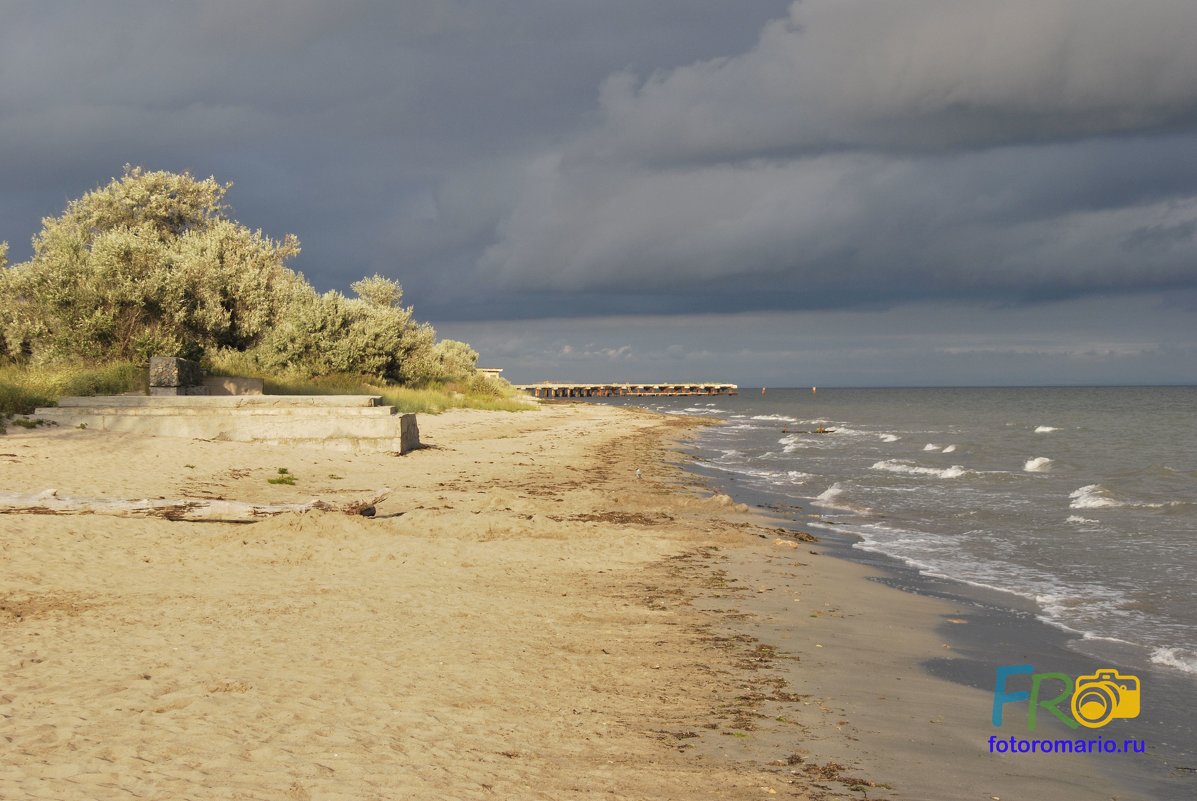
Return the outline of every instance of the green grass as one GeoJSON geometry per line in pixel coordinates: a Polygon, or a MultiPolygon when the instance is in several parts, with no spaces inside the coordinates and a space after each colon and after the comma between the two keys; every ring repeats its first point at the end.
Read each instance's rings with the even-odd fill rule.
{"type": "Polygon", "coordinates": [[[114,394],[145,389],[147,380],[144,368],[130,363],[117,363],[104,366],[60,366],[54,367],[0,366],[0,434],[4,431],[4,421],[16,414],[31,414],[37,407],[54,406],[59,397],[114,394]]]}
{"type": "Polygon", "coordinates": [[[506,393],[486,385],[476,387],[455,384],[418,388],[374,384],[369,378],[348,374],[336,374],[317,378],[262,376],[265,394],[292,395],[381,395],[384,405],[394,405],[400,413],[438,414],[450,409],[463,408],[516,412],[537,408],[519,395],[506,393]]]}

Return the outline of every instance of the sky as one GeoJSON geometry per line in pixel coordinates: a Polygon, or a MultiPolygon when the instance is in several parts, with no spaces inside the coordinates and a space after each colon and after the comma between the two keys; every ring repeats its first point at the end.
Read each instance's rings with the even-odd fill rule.
{"type": "Polygon", "coordinates": [[[10,242],[9,262],[26,260],[41,220],[133,164],[231,180],[233,217],[274,237],[297,234],[304,249],[292,265],[324,292],[376,272],[400,280],[409,303],[444,336],[468,341],[512,381],[729,381],[751,386],[847,386],[1197,383],[1197,5],[1191,0],[611,0],[178,0],[172,2],[0,1],[0,240],[10,242]]]}

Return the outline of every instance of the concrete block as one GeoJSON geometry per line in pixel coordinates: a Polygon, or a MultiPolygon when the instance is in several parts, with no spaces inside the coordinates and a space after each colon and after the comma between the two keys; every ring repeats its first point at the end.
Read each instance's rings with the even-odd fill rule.
{"type": "Polygon", "coordinates": [[[203,383],[203,372],[199,364],[195,362],[175,357],[151,357],[149,368],[149,387],[177,387],[196,386],[203,383]]]}
{"type": "Polygon", "coordinates": [[[418,449],[421,445],[419,437],[419,432],[417,424],[416,415],[411,413],[400,415],[400,447],[399,452],[404,453],[418,449]]]}

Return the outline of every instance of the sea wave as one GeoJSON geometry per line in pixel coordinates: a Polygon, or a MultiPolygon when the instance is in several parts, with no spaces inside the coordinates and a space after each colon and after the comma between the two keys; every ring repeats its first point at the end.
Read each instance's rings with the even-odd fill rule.
{"type": "Polygon", "coordinates": [[[796,418],[784,415],[772,414],[767,415],[754,415],[749,419],[763,421],[777,421],[795,423],[799,422],[796,418]]]}
{"type": "Polygon", "coordinates": [[[1051,465],[1053,464],[1053,460],[1047,457],[1035,457],[1026,461],[1023,469],[1027,472],[1045,472],[1051,469],[1051,465]]]}
{"type": "Polygon", "coordinates": [[[1150,658],[1153,663],[1172,667],[1188,673],[1197,673],[1197,652],[1174,647],[1160,647],[1153,651],[1150,658]]]}
{"type": "Polygon", "coordinates": [[[961,465],[953,465],[944,469],[925,467],[911,464],[908,462],[896,460],[883,460],[873,464],[871,469],[904,474],[936,476],[942,478],[958,478],[972,473],[961,465]]]}
{"type": "Polygon", "coordinates": [[[1040,425],[1035,428],[1034,433],[1049,433],[1054,432],[1060,430],[1056,427],[1048,426],[1044,425],[1040,425]]]}
{"type": "Polygon", "coordinates": [[[900,438],[899,436],[892,434],[883,434],[879,436],[883,442],[890,443],[898,441],[900,438]]]}
{"type": "Polygon", "coordinates": [[[1100,521],[1090,519],[1075,515],[1069,515],[1065,522],[1072,524],[1077,524],[1081,525],[1090,524],[1098,524],[1100,521]]]}
{"type": "Polygon", "coordinates": [[[927,443],[922,450],[927,451],[937,451],[941,450],[941,446],[939,446],[933,443],[927,443]]]}
{"type": "Polygon", "coordinates": [[[1157,502],[1144,502],[1128,501],[1115,498],[1109,490],[1100,484],[1092,484],[1081,487],[1070,494],[1070,508],[1077,509],[1112,507],[1120,507],[1140,509],[1183,509],[1191,504],[1186,501],[1172,501],[1167,503],[1157,502]]]}
{"type": "Polygon", "coordinates": [[[813,499],[816,501],[825,504],[835,500],[843,491],[843,487],[838,483],[834,483],[827,489],[813,499]]]}
{"type": "Polygon", "coordinates": [[[829,508],[860,514],[867,514],[871,511],[866,507],[855,505],[844,498],[844,488],[842,484],[836,482],[812,500],[819,505],[829,508]]]}
{"type": "MultiPolygon", "coordinates": [[[[704,468],[760,480],[772,485],[781,487],[794,484],[802,484],[809,479],[816,477],[812,474],[796,470],[779,471],[758,468],[744,462],[724,461],[725,457],[720,457],[710,460],[700,460],[695,463],[704,468]]],[[[735,450],[730,453],[740,453],[735,450]]]]}
{"type": "Polygon", "coordinates": [[[1099,484],[1091,484],[1080,487],[1070,494],[1070,509],[1081,509],[1124,506],[1123,503],[1109,496],[1108,490],[1099,484]]]}

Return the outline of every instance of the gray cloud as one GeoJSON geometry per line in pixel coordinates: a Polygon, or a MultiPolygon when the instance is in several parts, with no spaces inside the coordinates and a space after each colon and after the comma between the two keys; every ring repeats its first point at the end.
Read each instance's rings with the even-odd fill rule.
{"type": "Polygon", "coordinates": [[[305,245],[299,266],[322,288],[342,287],[368,271],[380,270],[405,280],[413,297],[449,310],[461,299],[446,296],[446,288],[464,284],[443,274],[469,268],[504,211],[485,197],[459,199],[428,219],[429,203],[504,172],[502,164],[522,160],[582,130],[604,77],[620,70],[675,66],[750,46],[763,23],[785,10],[785,0],[747,0],[733,5],[711,0],[611,0],[600,7],[580,0],[430,0],[325,2],[281,0],[197,2],[17,2],[6,3],[0,45],[0,238],[12,242],[14,259],[24,258],[41,216],[60,212],[66,201],[118,174],[125,162],[211,174],[238,184],[230,198],[240,219],[275,235],[296,232],[305,245]]]}
{"type": "MultiPolygon", "coordinates": [[[[1075,175],[1074,159],[1087,154],[1097,176],[1100,158],[1117,158],[1148,145],[1139,141],[1121,141],[1090,147],[1078,146],[1061,161],[1053,148],[1025,148],[951,157],[892,158],[876,154],[835,154],[778,162],[715,165],[658,171],[606,164],[594,167],[546,157],[529,170],[519,205],[500,227],[500,241],[487,252],[484,264],[504,287],[573,293],[608,292],[630,287],[653,293],[767,293],[766,307],[845,305],[872,300],[944,296],[1016,299],[1195,284],[1197,200],[1193,184],[1162,196],[1151,193],[1099,197],[1092,187],[1065,186],[1075,175]]],[[[1170,171],[1192,138],[1158,149],[1152,172],[1170,171]]]]}
{"type": "Polygon", "coordinates": [[[1197,27],[1197,6],[1186,0],[1154,0],[1133,4],[1112,0],[908,0],[804,0],[793,4],[788,18],[767,24],[757,45],[745,53],[652,74],[643,80],[624,72],[607,80],[601,97],[604,126],[590,145],[660,162],[731,160],[844,148],[931,151],[957,146],[992,145],[1149,130],[1192,120],[1197,109],[1197,54],[1188,32],[1197,27]]]}
{"type": "Polygon", "coordinates": [[[512,209],[480,264],[499,291],[545,290],[568,296],[638,293],[688,297],[690,308],[711,308],[723,301],[751,308],[801,308],[947,297],[1020,301],[1197,284],[1197,172],[1186,155],[1195,145],[1197,50],[1188,46],[1186,30],[1197,27],[1197,4],[1163,0],[1131,5],[1103,0],[1021,0],[998,4],[974,0],[809,0],[793,4],[789,17],[769,23],[756,44],[744,53],[655,72],[643,80],[622,72],[604,83],[597,124],[560,147],[528,161],[512,209]]]}
{"type": "Polygon", "coordinates": [[[521,321],[460,322],[445,324],[446,334],[471,341],[481,353],[483,363],[504,368],[506,377],[528,384],[545,379],[591,381],[717,380],[757,386],[867,386],[1088,384],[1121,383],[1169,384],[1197,382],[1197,329],[1191,324],[1195,291],[1180,295],[1138,294],[1133,296],[1088,298],[1014,308],[950,302],[918,303],[888,310],[827,310],[792,312],[544,319],[530,325],[521,321]],[[617,361],[608,355],[632,340],[635,344],[617,361]]]}

